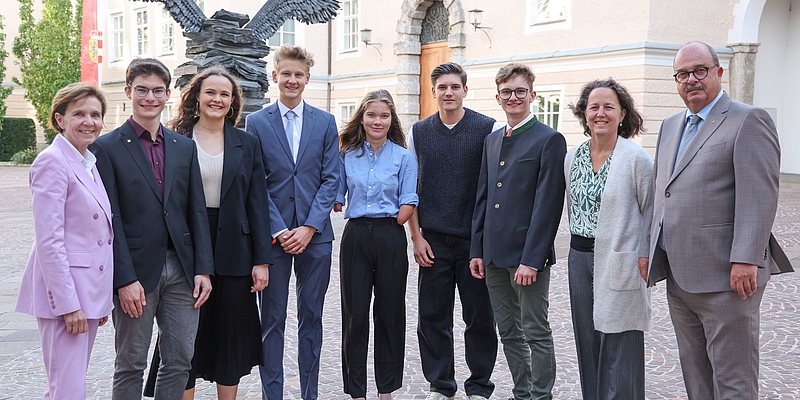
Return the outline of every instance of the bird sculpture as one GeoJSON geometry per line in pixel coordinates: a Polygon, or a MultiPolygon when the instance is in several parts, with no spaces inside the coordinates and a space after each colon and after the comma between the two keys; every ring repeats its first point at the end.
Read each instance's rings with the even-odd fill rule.
{"type": "Polygon", "coordinates": [[[207,18],[194,0],[141,0],[147,2],[161,2],[170,13],[173,19],[180,24],[187,38],[186,57],[191,60],[178,66],[174,72],[177,87],[181,88],[188,85],[194,75],[211,66],[221,65],[236,77],[242,89],[245,100],[239,124],[243,124],[247,114],[260,110],[269,101],[265,97],[269,84],[269,77],[264,59],[269,53],[270,49],[266,42],[289,18],[308,24],[326,22],[335,17],[340,6],[338,0],[267,0],[251,20],[248,15],[222,10],[216,12],[211,18],[207,18]]]}

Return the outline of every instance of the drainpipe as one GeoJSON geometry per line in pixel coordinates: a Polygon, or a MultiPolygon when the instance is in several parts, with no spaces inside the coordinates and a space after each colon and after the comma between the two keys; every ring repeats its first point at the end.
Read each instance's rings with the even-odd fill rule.
{"type": "Polygon", "coordinates": [[[330,79],[332,72],[332,19],[327,22],[328,33],[327,31],[327,79],[326,108],[327,112],[331,113],[331,100],[332,84],[330,79]]]}

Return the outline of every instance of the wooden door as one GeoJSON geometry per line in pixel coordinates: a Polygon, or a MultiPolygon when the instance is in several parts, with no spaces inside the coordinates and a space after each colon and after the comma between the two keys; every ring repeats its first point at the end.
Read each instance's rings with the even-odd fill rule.
{"type": "Polygon", "coordinates": [[[436,42],[438,43],[423,44],[421,47],[420,62],[420,97],[419,101],[420,107],[420,113],[419,118],[423,119],[431,115],[437,111],[437,105],[432,96],[431,88],[430,75],[431,71],[437,66],[450,61],[451,51],[447,42],[436,42]]]}

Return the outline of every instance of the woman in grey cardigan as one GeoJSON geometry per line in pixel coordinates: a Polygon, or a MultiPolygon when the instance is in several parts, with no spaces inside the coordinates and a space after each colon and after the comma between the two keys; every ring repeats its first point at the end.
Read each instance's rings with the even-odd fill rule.
{"type": "Polygon", "coordinates": [[[586,84],[576,105],[570,107],[590,139],[568,151],[565,160],[565,172],[571,241],[568,266],[571,308],[583,399],[644,399],[644,330],[649,329],[651,313],[650,294],[643,277],[647,267],[647,259],[638,259],[640,232],[649,194],[653,161],[642,148],[627,139],[637,135],[643,130],[643,119],[634,107],[633,100],[625,88],[610,78],[586,84]]]}

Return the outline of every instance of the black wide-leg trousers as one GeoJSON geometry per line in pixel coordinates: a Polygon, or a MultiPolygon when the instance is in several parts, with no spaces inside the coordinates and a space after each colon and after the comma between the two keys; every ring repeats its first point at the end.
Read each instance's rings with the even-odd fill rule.
{"type": "Polygon", "coordinates": [[[342,236],[340,254],[340,283],[342,303],[343,340],[342,345],[342,360],[344,391],[352,397],[366,397],[367,356],[370,330],[369,311],[372,298],[374,293],[373,318],[375,328],[374,343],[374,365],[376,385],[379,393],[390,393],[402,387],[405,351],[405,295],[408,269],[407,244],[405,230],[394,218],[356,218],[348,220],[342,236]]]}

